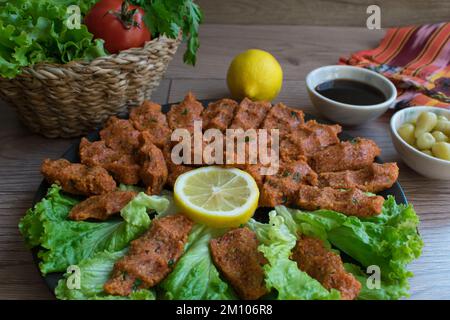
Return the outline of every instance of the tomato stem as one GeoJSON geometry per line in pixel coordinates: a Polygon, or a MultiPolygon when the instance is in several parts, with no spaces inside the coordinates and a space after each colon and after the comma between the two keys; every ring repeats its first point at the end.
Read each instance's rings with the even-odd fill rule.
{"type": "Polygon", "coordinates": [[[122,24],[125,29],[128,30],[134,27],[140,28],[140,24],[133,19],[135,14],[139,11],[138,10],[137,8],[130,10],[129,7],[129,2],[128,0],[124,0],[121,6],[121,10],[116,12],[117,11],[110,10],[105,13],[105,15],[110,14],[116,17],[122,24]]]}

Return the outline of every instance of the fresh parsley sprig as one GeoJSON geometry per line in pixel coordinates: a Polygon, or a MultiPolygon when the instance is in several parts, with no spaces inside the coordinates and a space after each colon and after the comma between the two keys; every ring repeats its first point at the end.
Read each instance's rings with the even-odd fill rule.
{"type": "Polygon", "coordinates": [[[203,15],[198,5],[192,0],[132,0],[133,3],[142,7],[146,13],[144,19],[147,26],[152,33],[153,37],[163,34],[170,38],[176,38],[182,30],[183,39],[187,41],[187,48],[183,58],[185,63],[195,65],[197,51],[199,47],[199,26],[203,20],[203,15]]]}

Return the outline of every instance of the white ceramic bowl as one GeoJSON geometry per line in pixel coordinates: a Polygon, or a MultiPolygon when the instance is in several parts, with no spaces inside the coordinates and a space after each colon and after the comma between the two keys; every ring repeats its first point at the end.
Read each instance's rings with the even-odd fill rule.
{"type": "Polygon", "coordinates": [[[392,140],[395,148],[405,163],[411,168],[422,175],[429,178],[434,179],[450,180],[450,161],[437,158],[430,156],[418,150],[411,146],[401,138],[397,131],[402,124],[406,122],[410,122],[418,116],[422,111],[429,111],[445,116],[450,120],[450,110],[434,107],[420,106],[403,109],[395,113],[392,117],[390,123],[390,128],[392,140]]]}
{"type": "Polygon", "coordinates": [[[397,94],[396,89],[392,82],[382,75],[364,68],[349,66],[333,65],[318,68],[310,72],[306,78],[306,83],[309,96],[315,108],[325,117],[333,121],[343,125],[359,125],[376,118],[386,112],[388,108],[394,104],[397,94]],[[343,79],[359,81],[366,83],[375,87],[382,91],[386,97],[386,101],[380,104],[360,106],[342,103],[327,98],[318,93],[315,89],[318,85],[328,81],[337,79],[343,79]]]}

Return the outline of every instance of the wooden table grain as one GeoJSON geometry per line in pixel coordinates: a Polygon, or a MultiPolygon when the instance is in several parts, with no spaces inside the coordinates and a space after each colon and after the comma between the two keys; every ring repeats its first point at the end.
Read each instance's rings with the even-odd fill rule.
{"type": "MultiPolygon", "coordinates": [[[[305,87],[305,76],[310,70],[323,65],[335,64],[340,56],[357,50],[375,47],[383,35],[383,31],[372,31],[362,28],[342,27],[270,26],[204,25],[201,29],[201,47],[196,68],[182,64],[183,47],[178,51],[153,99],[160,103],[180,101],[188,90],[192,90],[200,99],[226,97],[228,93],[225,81],[226,70],[233,56],[247,48],[261,48],[271,52],[279,59],[284,71],[284,81],[283,88],[277,100],[315,114],[307,95],[305,87]]],[[[19,121],[13,109],[0,101],[0,299],[53,299],[52,295],[45,285],[17,229],[18,220],[31,205],[34,194],[42,178],[39,173],[40,162],[46,157],[58,158],[76,139],[47,139],[29,132],[19,121]]],[[[431,180],[421,177],[405,166],[394,150],[389,136],[388,123],[393,113],[389,112],[377,120],[358,128],[345,128],[349,133],[374,139],[382,148],[382,158],[386,161],[398,161],[401,171],[399,180],[409,201],[413,204],[421,219],[420,230],[425,246],[421,257],[409,266],[415,275],[411,280],[411,299],[450,299],[450,182],[431,180]]]]}
{"type": "Polygon", "coordinates": [[[381,1],[365,0],[284,0],[280,1],[268,0],[196,0],[203,11],[206,23],[217,24],[274,25],[305,25],[328,26],[351,26],[358,27],[365,26],[368,15],[366,11],[369,6],[375,4],[379,6],[381,11],[381,21],[382,27],[425,24],[448,21],[450,9],[450,2],[446,0],[385,0],[381,1]]]}

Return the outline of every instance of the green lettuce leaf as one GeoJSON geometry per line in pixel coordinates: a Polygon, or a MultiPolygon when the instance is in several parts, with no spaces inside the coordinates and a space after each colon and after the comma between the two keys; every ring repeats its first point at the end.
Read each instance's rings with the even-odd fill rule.
{"type": "Polygon", "coordinates": [[[296,299],[305,300],[311,300],[340,299],[340,293],[334,289],[330,291],[326,290],[318,281],[312,278],[306,273],[299,269],[296,262],[290,259],[291,252],[295,245],[297,240],[295,224],[290,217],[286,217],[287,221],[275,211],[269,212],[270,224],[265,224],[257,222],[253,219],[249,221],[248,226],[256,232],[258,239],[261,243],[258,249],[263,253],[268,262],[263,268],[265,273],[266,281],[266,285],[269,290],[274,289],[278,292],[277,299],[284,300],[292,300],[296,299]]]}
{"type": "Polygon", "coordinates": [[[38,255],[41,259],[40,268],[42,273],[46,274],[50,272],[65,271],[68,265],[74,265],[98,252],[106,251],[113,252],[121,250],[127,246],[130,241],[138,237],[149,227],[150,219],[147,211],[152,210],[163,213],[169,206],[169,201],[163,197],[155,196],[149,196],[144,193],[140,193],[121,210],[121,219],[110,220],[105,222],[73,221],[65,219],[76,202],[74,199],[61,195],[59,187],[55,185],[50,188],[48,195],[22,218],[19,228],[29,244],[35,246],[39,244],[43,248],[38,255]]]}
{"type": "Polygon", "coordinates": [[[24,217],[22,217],[19,223],[19,229],[22,235],[24,236],[26,244],[30,247],[34,247],[40,245],[42,242],[42,236],[44,232],[44,228],[43,223],[46,221],[53,221],[57,222],[65,220],[71,209],[75,205],[80,201],[75,198],[61,193],[61,188],[57,185],[52,185],[48,190],[46,196],[31,209],[27,211],[24,217]]]}
{"type": "Polygon", "coordinates": [[[87,13],[93,5],[100,1],[98,0],[49,0],[49,1],[60,6],[64,6],[66,7],[70,5],[76,5],[80,7],[80,10],[83,15],[87,13]]]}
{"type": "Polygon", "coordinates": [[[386,281],[380,280],[380,288],[369,288],[367,284],[368,280],[368,276],[359,266],[345,262],[344,266],[346,270],[354,275],[357,280],[361,283],[361,290],[358,296],[358,300],[394,300],[408,295],[408,288],[401,283],[395,282],[390,283],[386,281]]]}
{"type": "Polygon", "coordinates": [[[120,183],[118,187],[119,190],[124,191],[142,192],[146,191],[145,190],[144,188],[138,186],[132,185],[128,185],[120,183]]]}
{"type": "Polygon", "coordinates": [[[166,190],[162,190],[161,195],[160,193],[161,197],[162,197],[168,200],[169,204],[169,205],[164,211],[160,212],[159,211],[158,217],[161,217],[169,215],[178,214],[183,211],[177,206],[177,205],[175,201],[174,202],[173,192],[166,190]]]}
{"type": "Polygon", "coordinates": [[[60,279],[54,293],[58,299],[67,300],[121,300],[125,299],[136,300],[155,300],[155,295],[153,291],[141,289],[133,292],[127,297],[108,295],[103,291],[103,286],[108,279],[116,261],[124,256],[127,250],[126,249],[116,252],[101,252],[88,259],[82,261],[77,265],[79,273],[79,289],[68,284],[73,283],[70,278],[76,275],[73,273],[65,273],[62,279],[60,279]]]}
{"type": "MultiPolygon", "coordinates": [[[[158,212],[158,217],[162,217],[168,215],[176,214],[181,212],[181,211],[176,204],[173,197],[173,192],[166,190],[162,190],[160,196],[168,200],[169,201],[169,205],[164,211],[158,212]]],[[[124,191],[144,192],[146,190],[143,188],[138,186],[130,185],[120,184],[118,188],[119,190],[124,191]]]]}
{"type": "MultiPolygon", "coordinates": [[[[401,287],[404,293],[409,287],[408,278],[412,276],[411,272],[407,270],[407,265],[413,260],[419,257],[423,246],[423,242],[417,231],[419,220],[411,205],[396,204],[395,199],[390,195],[384,204],[382,214],[376,217],[365,219],[360,219],[356,217],[349,217],[337,212],[326,210],[321,210],[309,212],[279,207],[275,208],[281,216],[291,216],[297,224],[297,228],[303,233],[316,236],[326,240],[338,249],[357,261],[364,267],[375,265],[381,268],[381,278],[387,285],[401,287]]],[[[394,294],[392,298],[398,298],[394,294]]]]}
{"type": "Polygon", "coordinates": [[[184,255],[179,260],[174,269],[160,285],[164,292],[165,298],[169,299],[196,300],[221,300],[236,299],[236,297],[227,283],[220,278],[219,273],[213,263],[209,250],[209,243],[211,239],[222,235],[224,230],[211,228],[196,224],[191,232],[186,246],[184,255]]]}
{"type": "Polygon", "coordinates": [[[0,77],[13,78],[21,72],[22,67],[29,66],[39,62],[66,63],[73,60],[89,60],[106,55],[103,45],[103,40],[94,40],[92,34],[88,31],[86,26],[81,24],[80,28],[70,29],[67,25],[69,15],[67,8],[69,4],[79,5],[83,15],[97,1],[91,0],[84,1],[54,0],[1,0],[0,5],[0,77]]]}

